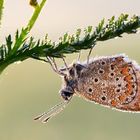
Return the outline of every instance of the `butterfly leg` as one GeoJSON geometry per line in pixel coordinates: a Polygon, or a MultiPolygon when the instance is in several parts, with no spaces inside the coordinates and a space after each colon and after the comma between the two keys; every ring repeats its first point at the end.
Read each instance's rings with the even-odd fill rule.
{"type": "Polygon", "coordinates": [[[78,62],[80,62],[81,54],[81,49],[78,54],[77,61],[78,62]]]}
{"type": "Polygon", "coordinates": [[[63,63],[64,61],[65,68],[68,72],[68,66],[66,60],[65,61],[64,57],[62,57],[63,63]]]}
{"type": "Polygon", "coordinates": [[[92,46],[89,51],[87,58],[87,66],[89,63],[90,56],[92,52],[94,46],[92,46]]]}
{"type": "Polygon", "coordinates": [[[37,57],[31,57],[37,60],[41,60],[40,61],[48,63],[48,61],[44,59],[37,57]]]}
{"type": "Polygon", "coordinates": [[[57,65],[54,58],[48,57],[47,58],[47,59],[50,64],[52,68],[57,74],[62,75],[64,76],[65,74],[59,70],[58,69],[57,65]]]}

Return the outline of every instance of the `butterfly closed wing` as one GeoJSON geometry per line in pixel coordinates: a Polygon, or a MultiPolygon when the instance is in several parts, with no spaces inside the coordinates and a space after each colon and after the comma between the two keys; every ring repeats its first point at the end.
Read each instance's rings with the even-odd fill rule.
{"type": "MultiPolygon", "coordinates": [[[[117,109],[122,111],[139,112],[140,110],[140,68],[137,63],[129,59],[127,56],[123,55],[115,55],[117,56],[113,56],[105,57],[95,58],[91,60],[86,63],[74,63],[69,66],[66,68],[58,70],[53,60],[54,65],[53,69],[59,74],[61,75],[63,80],[62,89],[61,88],[60,93],[61,97],[65,100],[61,103],[52,108],[47,112],[49,113],[44,113],[36,117],[35,120],[40,120],[44,122],[46,122],[52,117],[56,114],[62,111],[66,105],[70,102],[73,95],[76,95],[82,97],[87,100],[93,102],[109,107],[117,109]]],[[[53,66],[52,64],[51,62],[51,66],[53,66]]]]}
{"type": "Polygon", "coordinates": [[[93,101],[97,103],[122,110],[131,111],[140,111],[140,99],[139,101],[140,92],[139,87],[140,89],[140,70],[135,62],[129,59],[125,56],[124,55],[120,55],[118,56],[104,57],[96,59],[90,62],[87,68],[83,69],[80,74],[79,77],[76,90],[77,94],[81,96],[90,101],[93,101]]]}

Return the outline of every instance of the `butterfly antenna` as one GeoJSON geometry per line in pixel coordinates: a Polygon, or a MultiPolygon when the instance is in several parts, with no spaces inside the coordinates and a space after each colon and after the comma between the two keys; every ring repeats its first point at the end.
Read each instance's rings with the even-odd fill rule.
{"type": "Polygon", "coordinates": [[[45,112],[34,118],[34,120],[39,120],[43,122],[43,123],[47,123],[49,119],[50,119],[62,111],[63,111],[63,110],[70,101],[71,100],[66,101],[66,100],[62,102],[61,102],[53,107],[47,112],[45,112]]]}

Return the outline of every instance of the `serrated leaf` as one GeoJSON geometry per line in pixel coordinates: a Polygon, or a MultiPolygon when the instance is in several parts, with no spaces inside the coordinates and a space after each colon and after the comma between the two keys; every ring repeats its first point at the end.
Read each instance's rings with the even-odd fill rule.
{"type": "Polygon", "coordinates": [[[93,27],[92,26],[88,26],[87,30],[89,34],[90,32],[91,34],[93,27]]]}
{"type": "Polygon", "coordinates": [[[65,33],[63,37],[62,42],[66,43],[65,42],[67,41],[68,37],[68,33],[65,33]]]}
{"type": "Polygon", "coordinates": [[[8,54],[9,54],[12,48],[12,42],[13,44],[12,39],[10,34],[6,39],[6,43],[8,50],[8,54]]]}

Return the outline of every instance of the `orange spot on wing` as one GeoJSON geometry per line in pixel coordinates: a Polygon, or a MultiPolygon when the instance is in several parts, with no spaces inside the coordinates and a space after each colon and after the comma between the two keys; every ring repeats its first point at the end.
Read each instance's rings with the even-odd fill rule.
{"type": "Polygon", "coordinates": [[[115,107],[117,105],[117,101],[113,100],[111,101],[111,105],[115,107]]]}
{"type": "Polygon", "coordinates": [[[124,80],[130,82],[131,82],[132,77],[133,76],[129,75],[125,77],[124,80]]]}
{"type": "Polygon", "coordinates": [[[128,75],[129,74],[129,70],[128,67],[124,67],[126,68],[122,68],[121,73],[124,75],[128,75]]]}
{"type": "Polygon", "coordinates": [[[118,97],[121,102],[125,101],[125,97],[126,99],[125,95],[122,95],[118,97]]]}
{"type": "Polygon", "coordinates": [[[129,83],[125,86],[127,87],[127,91],[130,91],[128,92],[132,91],[132,85],[133,84],[129,83]]]}

